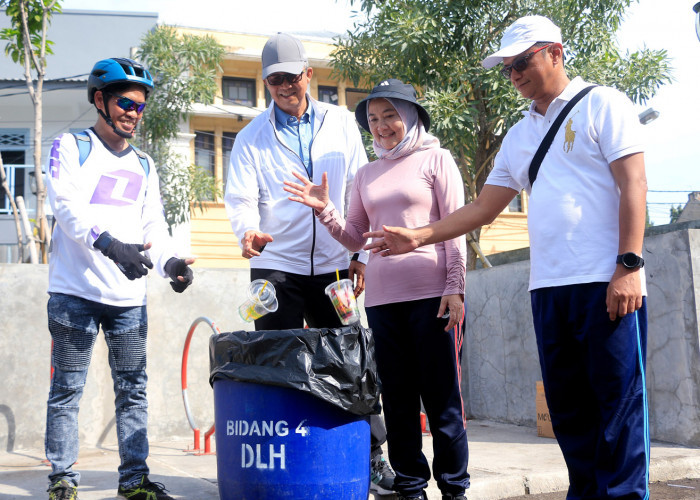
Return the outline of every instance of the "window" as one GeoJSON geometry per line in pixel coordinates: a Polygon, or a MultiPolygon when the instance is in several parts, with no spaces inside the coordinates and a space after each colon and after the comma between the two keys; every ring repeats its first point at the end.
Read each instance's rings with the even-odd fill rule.
{"type": "Polygon", "coordinates": [[[508,206],[509,212],[523,212],[522,203],[522,193],[518,193],[511,201],[508,206]]]}
{"type": "MultiPolygon", "coordinates": [[[[25,155],[24,151],[6,151],[4,150],[0,152],[7,177],[9,187],[13,200],[18,196],[22,196],[26,198],[25,191],[25,176],[30,172],[30,167],[33,173],[33,166],[25,165],[25,155]]],[[[0,185],[0,213],[11,213],[11,206],[10,201],[4,189],[0,185]]]]}
{"type": "Polygon", "coordinates": [[[337,87],[323,86],[318,86],[318,99],[319,101],[336,105],[338,104],[338,94],[337,87]]]}
{"type": "Polygon", "coordinates": [[[228,171],[230,163],[230,156],[233,145],[236,137],[236,133],[232,132],[223,132],[222,140],[223,166],[223,180],[222,185],[225,187],[228,176],[228,171]]]}
{"type": "Polygon", "coordinates": [[[227,104],[234,103],[253,107],[255,104],[256,87],[255,80],[251,79],[236,78],[224,77],[222,81],[222,94],[227,104]]]}
{"type": "Polygon", "coordinates": [[[29,131],[25,129],[0,129],[0,153],[7,177],[10,193],[6,193],[0,186],[0,213],[7,214],[11,213],[11,206],[8,194],[15,198],[19,196],[24,197],[28,212],[33,212],[36,205],[34,195],[30,192],[29,173],[34,171],[34,165],[26,165],[27,139],[29,131]]]}
{"type": "Polygon", "coordinates": [[[354,112],[356,107],[358,103],[368,95],[368,92],[360,89],[347,89],[346,92],[346,101],[348,110],[352,111],[354,112]]]}
{"type": "Polygon", "coordinates": [[[215,175],[215,156],[214,135],[214,131],[195,131],[195,164],[203,169],[213,176],[215,175]]]}
{"type": "Polygon", "coordinates": [[[20,131],[15,130],[11,129],[0,129],[0,146],[2,149],[9,148],[15,149],[20,148],[24,149],[27,146],[25,138],[25,134],[20,131]]]}

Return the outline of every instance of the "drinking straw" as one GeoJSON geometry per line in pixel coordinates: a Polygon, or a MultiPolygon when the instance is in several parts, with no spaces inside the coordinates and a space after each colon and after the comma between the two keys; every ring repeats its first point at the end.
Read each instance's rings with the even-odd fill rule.
{"type": "Polygon", "coordinates": [[[268,281],[265,281],[262,288],[260,290],[258,294],[258,298],[260,299],[263,292],[265,288],[268,283],[268,281]]]}
{"type": "Polygon", "coordinates": [[[337,281],[340,281],[338,269],[336,267],[336,275],[337,281]]]}

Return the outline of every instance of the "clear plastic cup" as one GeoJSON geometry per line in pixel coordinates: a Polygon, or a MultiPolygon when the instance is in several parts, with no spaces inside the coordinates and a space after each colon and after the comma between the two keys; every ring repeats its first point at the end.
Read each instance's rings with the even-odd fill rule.
{"type": "Polygon", "coordinates": [[[347,279],[343,279],[330,284],[326,287],[325,292],[329,297],[341,321],[345,325],[349,325],[360,321],[360,315],[353,289],[353,284],[351,280],[347,279]]]}
{"type": "Polygon", "coordinates": [[[248,322],[256,320],[268,313],[277,311],[278,305],[274,286],[269,282],[262,279],[251,281],[247,289],[247,299],[239,307],[239,313],[242,319],[248,322]]]}

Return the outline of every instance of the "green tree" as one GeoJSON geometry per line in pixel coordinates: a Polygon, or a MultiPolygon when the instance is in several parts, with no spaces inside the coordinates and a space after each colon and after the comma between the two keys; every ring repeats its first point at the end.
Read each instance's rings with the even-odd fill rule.
{"type": "Polygon", "coordinates": [[[136,57],[146,65],[154,78],[155,88],[149,99],[147,111],[142,121],[138,141],[143,149],[152,155],[159,172],[166,219],[171,227],[189,219],[191,207],[198,206],[202,209],[202,201],[216,199],[221,196],[221,189],[214,178],[201,168],[186,162],[184,158],[173,153],[170,145],[176,138],[182,122],[187,120],[194,102],[212,104],[218,91],[216,77],[225,49],[211,36],[179,35],[172,26],[160,26],[143,37],[136,57]]]}
{"type": "Polygon", "coordinates": [[[671,224],[677,222],[683,210],[683,206],[679,205],[677,207],[671,206],[670,211],[670,219],[669,223],[671,224]]]}
{"type": "Polygon", "coordinates": [[[43,110],[42,105],[43,84],[46,71],[46,55],[52,53],[51,47],[52,43],[47,37],[48,28],[53,14],[62,11],[58,0],[0,0],[0,7],[6,7],[6,14],[11,18],[11,27],[0,31],[0,39],[7,41],[5,48],[5,54],[10,56],[15,63],[21,63],[24,68],[25,81],[34,107],[34,172],[37,185],[36,229],[44,263],[48,262],[48,247],[51,240],[44,207],[47,194],[43,180],[41,151],[43,110]]]}
{"type": "MultiPolygon", "coordinates": [[[[580,75],[589,81],[612,86],[624,92],[636,103],[645,103],[661,85],[671,81],[669,60],[665,51],[645,49],[634,53],[622,53],[615,43],[615,35],[632,0],[358,0],[358,4],[367,15],[366,20],[356,23],[354,30],[339,38],[333,57],[335,71],[361,88],[370,88],[384,78],[395,77],[421,88],[424,104],[433,118],[431,130],[452,153],[463,175],[467,200],[473,200],[482,188],[507,130],[518,121],[529,104],[499,72],[499,68],[484,70],[480,61],[498,48],[503,31],[519,17],[536,13],[550,17],[562,30],[569,78],[580,75]]],[[[470,267],[474,262],[474,256],[470,254],[470,267]]]]}

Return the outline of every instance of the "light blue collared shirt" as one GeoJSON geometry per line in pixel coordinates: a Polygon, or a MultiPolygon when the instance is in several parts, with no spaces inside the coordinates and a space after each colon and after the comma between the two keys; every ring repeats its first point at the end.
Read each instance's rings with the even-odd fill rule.
{"type": "Polygon", "coordinates": [[[314,114],[313,107],[309,105],[306,112],[302,115],[301,120],[281,110],[275,103],[274,107],[275,117],[275,127],[284,143],[293,151],[298,154],[304,164],[310,178],[313,174],[313,166],[310,157],[310,151],[313,139],[313,130],[314,114]]]}

